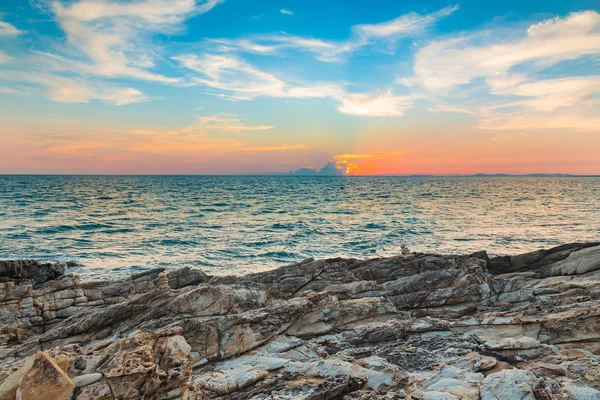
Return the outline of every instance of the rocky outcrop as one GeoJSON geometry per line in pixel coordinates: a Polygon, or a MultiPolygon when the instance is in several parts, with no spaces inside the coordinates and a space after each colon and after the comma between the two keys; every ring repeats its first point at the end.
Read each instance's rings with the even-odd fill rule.
{"type": "Polygon", "coordinates": [[[485,252],[462,256],[450,256],[416,253],[365,261],[349,259],[310,260],[271,271],[238,277],[209,277],[198,271],[186,269],[168,273],[159,269],[114,282],[81,282],[76,276],[62,275],[38,287],[32,282],[10,280],[0,284],[0,399],[32,398],[46,392],[44,398],[99,399],[375,399],[600,399],[600,245],[576,244],[515,257],[489,258],[485,252]]]}
{"type": "Polygon", "coordinates": [[[56,279],[64,274],[67,269],[67,264],[55,262],[41,262],[29,259],[22,260],[0,260],[0,282],[16,281],[18,283],[31,283],[39,285],[51,280],[56,279]]]}

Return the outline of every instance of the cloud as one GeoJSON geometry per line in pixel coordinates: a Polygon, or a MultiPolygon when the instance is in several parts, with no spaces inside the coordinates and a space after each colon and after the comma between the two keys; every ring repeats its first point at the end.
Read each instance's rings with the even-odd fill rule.
{"type": "Polygon", "coordinates": [[[286,15],[293,15],[295,14],[291,11],[286,9],[280,9],[280,13],[286,15]]]}
{"type": "Polygon", "coordinates": [[[505,74],[515,67],[524,64],[537,68],[543,68],[561,61],[574,59],[587,55],[600,54],[600,15],[594,10],[570,14],[563,18],[558,17],[533,24],[525,32],[486,31],[432,42],[418,51],[415,57],[414,73],[423,86],[431,90],[449,89],[461,85],[467,84],[479,77],[493,77],[505,74]]]}
{"type": "Polygon", "coordinates": [[[0,37],[4,36],[8,36],[12,37],[20,35],[26,33],[26,31],[18,30],[15,26],[11,24],[6,22],[0,21],[0,37]]]}
{"type": "Polygon", "coordinates": [[[17,93],[17,91],[11,88],[5,87],[0,87],[0,93],[9,94],[13,94],[17,93]]]}
{"type": "Polygon", "coordinates": [[[0,64],[5,64],[10,62],[14,59],[13,58],[9,56],[5,53],[1,51],[0,52],[0,64]]]}
{"type": "Polygon", "coordinates": [[[351,115],[364,116],[377,116],[381,117],[388,116],[401,116],[408,109],[412,106],[414,99],[412,96],[393,96],[390,89],[386,92],[373,94],[348,94],[342,100],[342,104],[337,108],[340,112],[351,115]]]}
{"type": "Polygon", "coordinates": [[[423,15],[413,12],[401,16],[392,20],[383,23],[358,25],[352,28],[355,33],[360,37],[365,38],[390,38],[406,36],[411,36],[417,33],[420,33],[437,22],[437,21],[450,15],[459,9],[458,5],[450,7],[447,7],[431,14],[423,15]]]}
{"type": "Polygon", "coordinates": [[[589,56],[600,55],[600,14],[595,11],[584,11],[531,24],[528,28],[498,28],[432,42],[420,49],[415,56],[414,77],[399,79],[399,83],[418,85],[441,97],[429,110],[435,112],[454,112],[470,114],[480,117],[477,128],[499,130],[568,129],[598,131],[598,111],[600,87],[600,76],[596,75],[551,77],[557,74],[549,69],[559,63],[567,75],[571,70],[568,63],[589,56]],[[487,95],[477,98],[478,106],[464,107],[456,103],[468,83],[481,93],[487,90],[487,95]],[[462,92],[453,91],[460,86],[462,92]],[[453,100],[455,104],[448,105],[453,100]]]}
{"type": "Polygon", "coordinates": [[[563,108],[576,107],[591,102],[595,102],[593,95],[600,92],[600,76],[573,77],[556,79],[535,80],[531,80],[521,75],[489,79],[487,82],[491,89],[491,94],[496,94],[523,97],[528,98],[511,104],[512,107],[516,104],[533,110],[545,112],[552,112],[563,108]]]}
{"type": "Polygon", "coordinates": [[[216,115],[206,116],[199,118],[199,126],[203,126],[210,130],[216,130],[225,131],[233,133],[241,133],[247,131],[257,131],[273,129],[273,126],[267,125],[257,125],[251,126],[243,124],[240,119],[231,114],[221,113],[216,115]]]}
{"type": "Polygon", "coordinates": [[[202,75],[191,79],[197,84],[232,93],[231,98],[238,100],[249,100],[261,96],[281,98],[331,98],[341,103],[337,109],[341,112],[349,115],[364,116],[401,116],[413,104],[414,96],[394,96],[390,90],[376,94],[348,93],[342,86],[332,83],[322,83],[310,85],[290,85],[271,74],[254,67],[238,57],[226,55],[203,54],[199,56],[187,54],[172,58],[187,68],[202,75]]]}
{"type": "Polygon", "coordinates": [[[297,36],[285,34],[257,35],[236,39],[212,39],[207,42],[217,45],[215,50],[223,52],[240,51],[258,54],[274,54],[283,50],[297,50],[312,53],[319,60],[326,62],[340,61],[342,56],[378,42],[385,41],[393,43],[402,38],[414,37],[421,34],[441,19],[450,15],[457,10],[458,6],[444,8],[431,14],[423,15],[413,12],[401,16],[395,19],[377,24],[366,24],[353,26],[351,30],[352,34],[347,40],[339,41],[328,41],[317,38],[297,36]]]}
{"type": "Polygon", "coordinates": [[[439,104],[435,106],[426,108],[428,111],[437,113],[438,112],[444,112],[459,113],[472,115],[476,115],[476,112],[466,107],[449,105],[445,104],[439,104]]]}
{"type": "Polygon", "coordinates": [[[352,160],[363,159],[396,159],[404,153],[403,151],[393,151],[389,152],[365,153],[348,153],[338,154],[333,157],[338,162],[344,162],[352,160]]]}
{"type": "Polygon", "coordinates": [[[193,16],[207,12],[222,0],[206,0],[202,1],[190,0],[133,0],[122,2],[106,0],[81,0],[76,2],[65,2],[59,1],[45,2],[47,10],[55,16],[60,27],[66,34],[68,48],[64,51],[64,55],[40,54],[53,59],[51,64],[57,68],[82,73],[92,74],[109,77],[129,77],[144,80],[167,83],[177,83],[181,79],[167,76],[151,71],[157,58],[156,49],[151,40],[154,34],[177,34],[183,31],[183,21],[193,16]]]}
{"type": "Polygon", "coordinates": [[[136,89],[97,85],[92,84],[83,80],[74,79],[50,74],[38,73],[29,73],[13,71],[0,71],[0,80],[16,81],[26,83],[42,89],[42,93],[48,98],[57,102],[76,103],[87,103],[93,100],[100,100],[117,105],[123,105],[145,101],[148,99],[144,94],[136,89]]]}
{"type": "Polygon", "coordinates": [[[187,68],[201,74],[203,77],[196,77],[192,80],[197,84],[208,86],[217,89],[233,92],[239,97],[249,99],[257,96],[261,96],[283,97],[285,83],[268,73],[260,70],[240,59],[236,57],[219,55],[204,54],[199,57],[195,55],[188,54],[179,56],[173,57],[174,60],[178,61],[187,68]]]}

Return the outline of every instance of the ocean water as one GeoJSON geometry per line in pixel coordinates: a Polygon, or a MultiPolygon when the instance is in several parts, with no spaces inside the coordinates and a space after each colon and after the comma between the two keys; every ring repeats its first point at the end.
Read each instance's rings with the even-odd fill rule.
{"type": "Polygon", "coordinates": [[[493,254],[515,254],[575,241],[600,240],[600,178],[536,177],[353,177],[246,176],[0,176],[0,258],[32,258],[48,260],[74,260],[85,266],[72,268],[86,279],[117,278],[152,267],[178,268],[185,266],[201,269],[210,274],[240,274],[270,269],[310,257],[322,258],[335,256],[365,258],[400,254],[403,245],[414,251],[465,253],[484,249],[493,254]]]}

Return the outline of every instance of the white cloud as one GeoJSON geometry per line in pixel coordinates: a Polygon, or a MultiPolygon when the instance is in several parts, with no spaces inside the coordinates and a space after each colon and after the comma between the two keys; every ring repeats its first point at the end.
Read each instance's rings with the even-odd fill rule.
{"type": "Polygon", "coordinates": [[[242,51],[259,54],[272,54],[285,49],[293,49],[313,53],[317,59],[327,62],[340,61],[343,55],[353,52],[361,48],[383,40],[393,43],[401,38],[418,36],[438,21],[456,11],[458,6],[444,8],[431,14],[422,15],[412,12],[392,20],[377,24],[365,24],[352,27],[352,35],[345,41],[328,41],[317,38],[296,36],[287,34],[263,35],[258,35],[237,39],[213,39],[208,42],[217,45],[216,50],[221,51],[242,51]]]}
{"type": "Polygon", "coordinates": [[[226,91],[235,92],[237,97],[248,99],[258,96],[263,96],[282,97],[284,92],[285,83],[268,73],[260,70],[240,59],[236,57],[220,55],[204,54],[199,57],[187,54],[172,58],[179,62],[189,69],[201,74],[203,76],[194,78],[194,83],[226,91]]]}
{"type": "Polygon", "coordinates": [[[423,31],[434,24],[439,20],[450,15],[459,9],[458,5],[451,7],[447,7],[431,14],[423,15],[413,12],[401,16],[392,20],[386,22],[375,24],[367,24],[354,26],[353,30],[358,36],[366,38],[386,38],[402,36],[410,36],[423,31]]]}
{"type": "Polygon", "coordinates": [[[393,116],[399,116],[403,115],[405,111],[411,107],[415,99],[410,96],[393,96],[390,90],[384,93],[368,94],[348,94],[342,100],[342,104],[337,108],[340,112],[351,115],[364,116],[376,116],[380,117],[393,116]]]}
{"type": "Polygon", "coordinates": [[[562,129],[568,129],[597,132],[600,132],[600,118],[592,110],[576,111],[572,112],[564,112],[552,114],[523,114],[511,116],[512,115],[483,119],[478,126],[480,129],[496,130],[539,130],[562,129]]]}
{"type": "Polygon", "coordinates": [[[563,18],[558,17],[532,25],[520,38],[513,39],[514,34],[503,32],[484,32],[432,42],[417,52],[415,61],[414,72],[424,86],[430,90],[447,89],[470,82],[479,77],[492,77],[505,74],[514,67],[526,63],[533,63],[540,67],[551,65],[560,61],[573,59],[587,55],[600,54],[600,14],[594,11],[569,14],[563,18]]]}
{"type": "Polygon", "coordinates": [[[3,36],[17,36],[25,33],[27,32],[18,29],[13,25],[9,23],[1,21],[0,22],[0,37],[3,36]]]}
{"type": "Polygon", "coordinates": [[[13,71],[0,71],[0,79],[3,80],[23,82],[29,84],[42,88],[42,93],[50,99],[58,102],[75,103],[87,103],[93,100],[100,100],[117,105],[122,105],[139,102],[146,101],[147,97],[142,93],[136,89],[130,88],[108,87],[99,85],[95,85],[81,80],[43,73],[29,73],[13,71]]]}
{"type": "Polygon", "coordinates": [[[575,77],[555,79],[550,79],[534,81],[526,81],[522,75],[517,78],[508,77],[507,79],[498,78],[488,80],[492,94],[512,95],[513,96],[526,97],[527,99],[518,101],[519,105],[538,111],[547,112],[551,112],[563,108],[576,107],[594,101],[592,97],[595,93],[600,93],[600,76],[582,77],[575,77]]]}
{"type": "Polygon", "coordinates": [[[382,93],[369,94],[359,93],[349,93],[340,85],[333,83],[320,83],[309,85],[291,85],[269,73],[261,70],[234,56],[226,55],[203,54],[199,56],[187,54],[173,58],[187,68],[200,74],[202,76],[192,78],[196,84],[231,93],[231,98],[239,100],[247,100],[263,96],[281,98],[331,98],[341,103],[337,110],[345,114],[363,116],[401,116],[412,104],[414,97],[410,96],[399,97],[392,94],[390,90],[382,93]]]}
{"type": "Polygon", "coordinates": [[[11,62],[13,59],[13,58],[9,56],[5,53],[1,51],[0,52],[0,64],[3,64],[11,62]]]}
{"type": "Polygon", "coordinates": [[[281,8],[280,13],[286,15],[290,15],[290,16],[294,14],[292,11],[286,9],[282,9],[281,8]]]}
{"type": "Polygon", "coordinates": [[[598,130],[598,107],[600,103],[597,96],[600,91],[600,76],[562,76],[558,78],[547,78],[556,75],[547,69],[561,61],[568,75],[568,62],[590,55],[600,55],[600,13],[593,11],[587,11],[554,18],[533,24],[526,28],[515,29],[507,27],[434,41],[419,50],[415,56],[414,77],[398,79],[398,84],[419,85],[441,97],[429,110],[472,114],[481,117],[478,128],[499,130],[558,129],[598,130]],[[452,89],[474,82],[470,88],[479,92],[487,91],[487,95],[478,97],[478,106],[466,108],[456,104],[465,88],[461,87],[461,92],[452,89]]]}
{"type": "Polygon", "coordinates": [[[260,131],[273,129],[273,126],[267,125],[247,125],[234,115],[225,113],[220,113],[215,115],[200,117],[198,125],[204,127],[209,130],[214,130],[225,131],[233,133],[241,133],[247,131],[260,131]]]}
{"type": "Polygon", "coordinates": [[[510,101],[491,106],[483,107],[481,111],[485,118],[480,122],[480,127],[484,129],[502,129],[507,130],[565,128],[600,131],[598,112],[600,101],[594,97],[600,90],[600,76],[573,77],[556,79],[535,80],[523,75],[515,75],[487,80],[492,94],[510,96],[510,101]]]}
{"type": "Polygon", "coordinates": [[[427,110],[431,112],[443,112],[460,113],[465,114],[474,115],[477,113],[476,112],[466,107],[449,105],[445,104],[439,104],[437,105],[432,107],[428,107],[427,110]]]}
{"type": "Polygon", "coordinates": [[[81,0],[76,2],[53,1],[49,3],[49,9],[55,16],[60,27],[66,34],[69,47],[62,56],[52,55],[52,64],[56,69],[112,77],[130,77],[138,79],[167,83],[177,83],[181,79],[167,76],[151,71],[158,57],[152,44],[152,36],[156,34],[176,34],[182,32],[185,19],[206,12],[223,0],[133,0],[122,2],[107,0],[81,0]]]}

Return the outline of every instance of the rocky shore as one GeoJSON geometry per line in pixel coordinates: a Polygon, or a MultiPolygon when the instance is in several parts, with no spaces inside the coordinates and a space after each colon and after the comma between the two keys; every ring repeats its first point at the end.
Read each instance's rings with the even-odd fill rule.
{"type": "Polygon", "coordinates": [[[309,260],[267,272],[243,276],[211,277],[197,270],[183,269],[169,273],[159,269],[118,281],[83,282],[61,263],[40,263],[32,260],[0,261],[0,400],[108,399],[251,399],[255,400],[398,399],[429,400],[600,399],[600,242],[568,245],[512,257],[489,258],[485,252],[459,256],[415,253],[365,261],[350,259],[309,260]]]}

